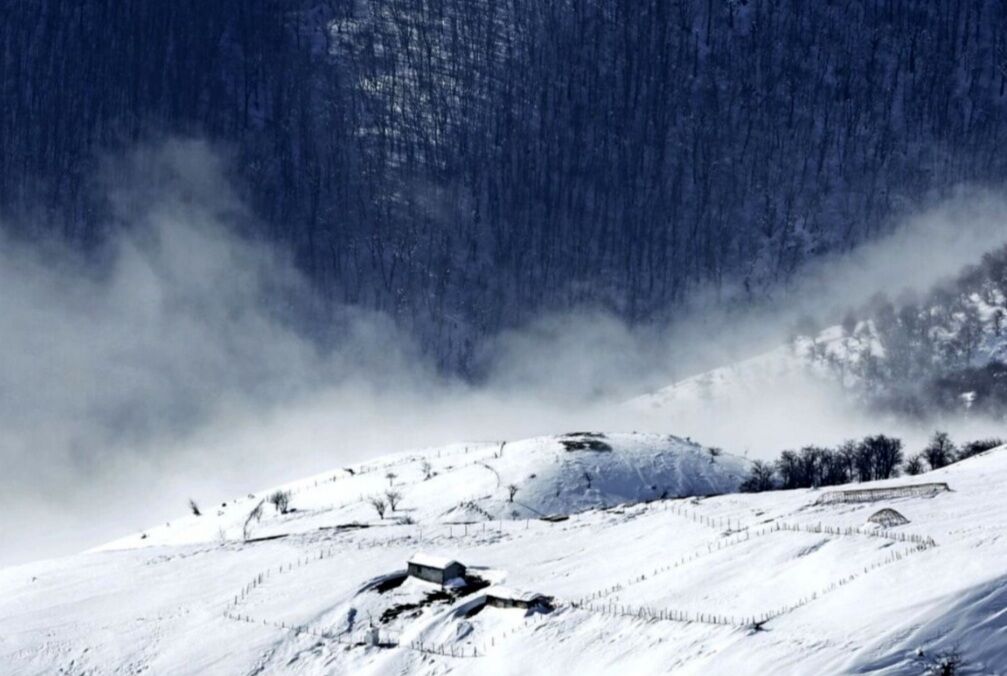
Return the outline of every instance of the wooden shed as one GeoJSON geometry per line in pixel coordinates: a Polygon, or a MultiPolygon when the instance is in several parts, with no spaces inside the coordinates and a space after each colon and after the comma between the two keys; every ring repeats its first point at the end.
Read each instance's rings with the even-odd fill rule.
{"type": "Polygon", "coordinates": [[[521,591],[501,586],[492,586],[484,592],[487,605],[502,608],[510,608],[533,609],[547,611],[552,610],[552,599],[542,594],[534,592],[521,591]]]}
{"type": "Polygon", "coordinates": [[[407,571],[409,575],[423,580],[443,585],[452,579],[464,577],[466,570],[465,566],[457,561],[444,557],[421,553],[417,553],[407,562],[407,571]]]}

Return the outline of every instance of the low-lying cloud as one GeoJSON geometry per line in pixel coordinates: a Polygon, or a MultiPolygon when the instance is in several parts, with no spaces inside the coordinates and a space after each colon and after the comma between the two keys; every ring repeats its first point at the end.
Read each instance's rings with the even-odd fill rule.
{"type": "Polygon", "coordinates": [[[393,450],[465,440],[515,438],[585,427],[677,433],[755,457],[775,454],[783,444],[825,443],[899,423],[870,419],[818,384],[753,393],[753,400],[676,414],[619,405],[622,401],[698,371],[756,353],[781,341],[797,316],[811,313],[826,321],[881,289],[927,288],[1005,240],[1003,200],[989,193],[963,195],[909,223],[886,241],[816,266],[769,306],[744,310],[708,310],[699,299],[670,326],[630,328],[605,313],[584,311],[544,317],[524,329],[499,335],[485,346],[486,379],[475,386],[436,372],[413,342],[387,317],[353,308],[326,308],[330,338],[320,342],[298,328],[319,302],[283,252],[251,237],[250,215],[227,182],[225,161],[200,142],[174,142],[142,149],[107,166],[103,182],[115,211],[109,243],[100,251],[83,254],[56,243],[23,242],[0,236],[0,405],[0,491],[5,497],[0,526],[6,547],[0,563],[77,550],[180,514],[189,496],[212,502],[393,450]]]}

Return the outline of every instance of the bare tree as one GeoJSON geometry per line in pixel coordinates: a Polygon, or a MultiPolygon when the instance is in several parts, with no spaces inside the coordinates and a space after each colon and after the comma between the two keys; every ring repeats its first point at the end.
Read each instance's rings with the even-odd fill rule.
{"type": "Polygon", "coordinates": [[[897,475],[898,466],[903,461],[902,443],[899,439],[879,434],[873,436],[865,437],[861,442],[860,447],[870,458],[873,471],[872,479],[886,479],[897,475]]]}
{"type": "Polygon", "coordinates": [[[513,503],[515,496],[520,488],[515,484],[510,484],[507,486],[508,496],[508,502],[513,503]]]}
{"type": "Polygon", "coordinates": [[[923,460],[921,455],[914,455],[905,462],[904,469],[907,475],[914,476],[923,473],[924,469],[923,460]]]}
{"type": "Polygon", "coordinates": [[[201,516],[201,512],[197,504],[194,499],[190,498],[189,501],[189,506],[191,511],[193,515],[197,516],[201,516]]]}
{"type": "Polygon", "coordinates": [[[391,471],[389,471],[385,474],[385,478],[389,480],[389,486],[392,486],[394,482],[395,478],[397,478],[397,474],[391,471]]]}
{"type": "Polygon", "coordinates": [[[261,499],[257,504],[249,513],[244,523],[242,532],[243,540],[247,541],[250,537],[252,524],[261,520],[265,499],[261,499]]]}
{"type": "Polygon", "coordinates": [[[942,431],[936,431],[932,437],[927,447],[923,450],[922,455],[926,460],[931,469],[939,469],[953,462],[956,454],[955,444],[951,440],[948,434],[942,431]]]}
{"type": "Polygon", "coordinates": [[[278,513],[285,514],[289,512],[289,506],[291,494],[290,491],[284,491],[278,490],[269,496],[268,500],[275,508],[278,513]]]}
{"type": "Polygon", "coordinates": [[[385,500],[377,496],[368,497],[368,502],[376,511],[381,519],[384,519],[388,505],[385,500]]]}
{"type": "Polygon", "coordinates": [[[389,489],[384,492],[385,500],[392,511],[396,511],[399,504],[402,498],[402,494],[398,491],[389,489]]]}
{"type": "Polygon", "coordinates": [[[776,485],[774,476],[775,472],[772,464],[759,460],[755,460],[752,465],[749,477],[739,487],[742,492],[761,492],[775,489],[776,485]]]}
{"type": "Polygon", "coordinates": [[[431,463],[427,460],[423,460],[421,464],[421,470],[423,474],[425,480],[429,480],[433,475],[433,471],[431,463]]]}

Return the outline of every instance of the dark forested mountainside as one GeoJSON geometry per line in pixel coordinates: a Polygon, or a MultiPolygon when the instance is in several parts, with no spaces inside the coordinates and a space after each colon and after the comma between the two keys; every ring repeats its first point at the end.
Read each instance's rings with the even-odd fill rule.
{"type": "Polygon", "coordinates": [[[90,182],[101,154],[169,135],[205,137],[233,150],[233,171],[269,238],[292,248],[300,266],[330,299],[386,311],[414,330],[442,363],[466,370],[475,341],[543,309],[597,303],[634,322],[665,315],[697,285],[710,284],[727,298],[758,297],[817,254],[850,247],[878,233],[905,205],[937,195],[962,181],[993,181],[1007,177],[1007,5],[1001,1],[605,0],[236,0],[152,2],[140,0],[11,0],[0,7],[0,206],[10,218],[28,210],[45,218],[28,220],[87,247],[104,238],[109,214],[90,182]]]}

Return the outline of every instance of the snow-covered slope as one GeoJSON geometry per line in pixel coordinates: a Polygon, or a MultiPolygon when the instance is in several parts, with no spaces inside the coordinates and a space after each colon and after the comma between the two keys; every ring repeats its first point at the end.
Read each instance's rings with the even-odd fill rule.
{"type": "Polygon", "coordinates": [[[419,524],[534,518],[575,513],[587,509],[655,499],[734,492],[747,473],[749,461],[672,436],[636,433],[608,434],[581,432],[516,441],[456,445],[408,452],[349,467],[272,489],[242,496],[220,505],[203,505],[201,517],[187,516],[113,542],[99,549],[243,539],[245,523],[252,509],[276,490],[290,491],[291,514],[279,515],[267,501],[261,520],[251,522],[250,531],[255,538],[355,523],[410,521],[419,524]],[[381,519],[371,503],[372,498],[386,499],[389,491],[400,495],[400,504],[381,519]]]}
{"type": "MultiPolygon", "coordinates": [[[[264,518],[261,529],[287,536],[250,542],[212,540],[192,518],[165,527],[190,532],[173,545],[155,529],[142,544],[127,538],[111,549],[0,570],[0,660],[4,673],[298,673],[302,674],[417,673],[615,673],[752,674],[921,673],[915,651],[933,654],[956,646],[972,673],[1004,673],[1007,668],[1007,555],[1006,446],[923,476],[856,485],[856,489],[946,481],[951,491],[854,503],[820,502],[825,491],[807,490],[664,500],[583,511],[566,520],[506,519],[459,525],[432,518],[465,493],[494,495],[476,504],[502,510],[507,497],[466,466],[485,461],[500,473],[503,486],[528,472],[517,444],[506,444],[502,457],[492,457],[500,446],[443,449],[435,472],[457,473],[451,483],[423,479],[413,453],[370,464],[375,483],[359,491],[380,489],[389,466],[405,484],[402,512],[420,515],[413,524],[310,505],[315,479],[293,486],[294,514],[264,518]],[[444,593],[437,585],[400,577],[407,561],[417,550],[455,558],[483,581],[555,597],[552,613],[480,605],[483,591],[444,593]],[[910,523],[884,532],[867,519],[884,506],[898,510],[910,523]],[[348,514],[370,522],[364,528],[337,528],[348,514]],[[363,645],[370,624],[379,628],[379,646],[363,645]]],[[[526,441],[528,457],[550,455],[561,478],[567,453],[554,438],[526,441]]],[[[549,492],[526,484],[517,493],[550,510],[549,492]]],[[[698,453],[688,471],[737,461],[698,453]]],[[[620,451],[578,451],[611,468],[620,451]]],[[[628,449],[633,437],[611,437],[612,447],[628,449]]],[[[336,479],[326,491],[350,487],[349,479],[336,479]]],[[[539,476],[546,475],[546,461],[534,461],[539,476]]],[[[659,450],[676,458],[678,448],[659,450]]]]}

